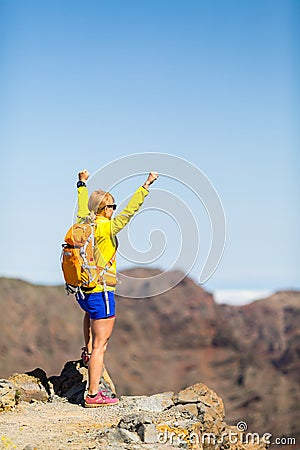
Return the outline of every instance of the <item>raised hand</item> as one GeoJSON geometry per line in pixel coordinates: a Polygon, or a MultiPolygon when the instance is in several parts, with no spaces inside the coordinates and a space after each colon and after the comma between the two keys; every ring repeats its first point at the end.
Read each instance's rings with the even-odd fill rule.
{"type": "Polygon", "coordinates": [[[158,173],[156,172],[150,172],[146,181],[143,186],[147,189],[148,189],[151,184],[156,180],[157,180],[158,176],[158,173]]]}
{"type": "Polygon", "coordinates": [[[85,169],[83,170],[78,173],[78,177],[79,181],[87,182],[85,181],[87,181],[89,177],[89,173],[87,169],[85,169]]]}

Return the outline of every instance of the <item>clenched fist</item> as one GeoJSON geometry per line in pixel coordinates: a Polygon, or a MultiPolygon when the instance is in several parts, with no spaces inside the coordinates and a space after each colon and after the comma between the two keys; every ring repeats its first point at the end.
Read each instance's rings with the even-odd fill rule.
{"type": "Polygon", "coordinates": [[[81,171],[78,174],[79,181],[87,182],[86,181],[88,180],[89,176],[89,171],[88,173],[87,169],[85,169],[81,171]]]}
{"type": "Polygon", "coordinates": [[[150,172],[146,181],[143,186],[143,188],[144,186],[147,190],[151,184],[156,180],[157,180],[158,176],[158,173],[156,172],[150,172]]]}

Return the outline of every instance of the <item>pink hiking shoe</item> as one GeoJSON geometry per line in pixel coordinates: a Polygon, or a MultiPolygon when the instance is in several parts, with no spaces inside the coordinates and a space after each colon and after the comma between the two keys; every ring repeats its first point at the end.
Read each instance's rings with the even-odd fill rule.
{"type": "Polygon", "coordinates": [[[85,407],[92,407],[105,406],[114,405],[118,403],[120,399],[106,396],[103,391],[99,391],[95,397],[90,397],[88,394],[85,398],[85,407]]]}

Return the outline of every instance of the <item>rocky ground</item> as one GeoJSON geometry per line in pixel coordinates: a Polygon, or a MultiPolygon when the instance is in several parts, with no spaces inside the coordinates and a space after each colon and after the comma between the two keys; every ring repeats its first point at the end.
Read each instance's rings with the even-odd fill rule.
{"type": "MultiPolygon", "coordinates": [[[[252,440],[247,442],[242,427],[231,427],[226,424],[223,401],[216,393],[204,384],[197,383],[177,393],[167,392],[146,396],[122,396],[118,405],[93,408],[83,408],[82,403],[86,387],[87,369],[78,361],[71,361],[66,364],[60,376],[47,379],[45,372],[37,370],[28,374],[16,374],[7,380],[0,380],[0,448],[25,450],[104,449],[142,449],[165,450],[177,448],[184,448],[198,450],[230,450],[261,450],[269,448],[262,439],[258,443],[258,437],[254,436],[252,440]]],[[[105,371],[100,386],[114,396],[114,385],[105,371]]]]}

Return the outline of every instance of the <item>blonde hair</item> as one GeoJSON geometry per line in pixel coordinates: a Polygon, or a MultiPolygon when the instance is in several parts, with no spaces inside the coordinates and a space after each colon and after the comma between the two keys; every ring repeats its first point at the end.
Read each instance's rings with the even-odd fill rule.
{"type": "Polygon", "coordinates": [[[89,198],[88,203],[88,208],[91,212],[95,214],[100,213],[101,209],[105,207],[105,206],[109,204],[114,203],[114,197],[108,192],[103,191],[99,189],[93,192],[92,193],[89,198]]]}

